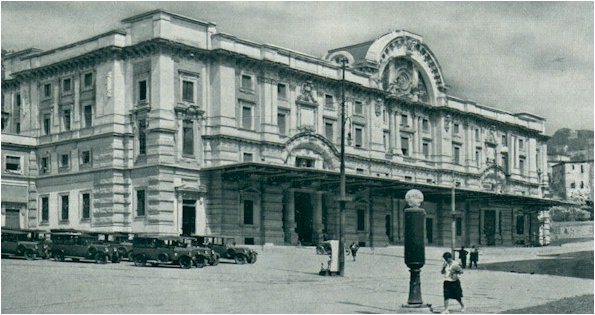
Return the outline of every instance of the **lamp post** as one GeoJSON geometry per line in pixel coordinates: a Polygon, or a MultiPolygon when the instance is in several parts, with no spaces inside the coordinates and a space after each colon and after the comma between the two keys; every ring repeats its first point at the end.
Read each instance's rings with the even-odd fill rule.
{"type": "Polygon", "coordinates": [[[339,272],[340,276],[345,276],[345,240],[344,236],[345,218],[346,194],[345,161],[345,124],[346,120],[345,116],[345,89],[344,85],[345,81],[345,77],[346,59],[342,59],[341,62],[342,73],[341,90],[341,115],[340,119],[341,127],[340,154],[340,211],[339,234],[339,272]]]}
{"type": "Polygon", "coordinates": [[[454,171],[453,173],[453,181],[451,191],[451,214],[452,218],[451,227],[452,237],[451,241],[452,243],[451,253],[454,260],[455,256],[456,231],[456,221],[455,196],[455,192],[456,182],[454,176],[454,171]]]}

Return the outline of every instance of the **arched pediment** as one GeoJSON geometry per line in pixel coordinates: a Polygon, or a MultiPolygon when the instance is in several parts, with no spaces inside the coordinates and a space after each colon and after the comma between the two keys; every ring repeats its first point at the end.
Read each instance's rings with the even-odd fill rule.
{"type": "Polygon", "coordinates": [[[432,52],[423,42],[421,36],[404,31],[395,31],[382,36],[374,41],[368,49],[365,57],[366,61],[378,64],[377,80],[381,81],[383,89],[400,97],[409,97],[417,101],[423,101],[432,104],[439,104],[442,95],[446,88],[440,65],[432,52]]]}
{"type": "Polygon", "coordinates": [[[501,193],[506,190],[507,181],[506,174],[505,170],[500,166],[496,164],[491,164],[482,171],[480,179],[480,183],[483,189],[489,191],[493,191],[499,193],[501,193]]]}
{"type": "Polygon", "coordinates": [[[305,131],[297,134],[290,138],[286,143],[282,155],[282,159],[285,164],[291,165],[295,165],[296,159],[313,159],[320,162],[315,164],[314,168],[320,169],[337,170],[339,163],[339,153],[333,144],[327,139],[321,135],[309,131],[305,131]]]}

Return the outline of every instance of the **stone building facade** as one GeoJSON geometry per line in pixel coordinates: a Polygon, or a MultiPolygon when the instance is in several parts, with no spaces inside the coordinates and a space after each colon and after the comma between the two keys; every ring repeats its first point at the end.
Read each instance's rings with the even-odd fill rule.
{"type": "Polygon", "coordinates": [[[569,161],[561,162],[552,166],[551,191],[553,196],[564,200],[568,200],[578,202],[582,204],[586,202],[593,202],[593,160],[589,160],[587,161],[569,161]]]}
{"type": "Polygon", "coordinates": [[[268,44],[258,44],[216,31],[215,24],[163,11],[156,10],[122,20],[122,29],[47,51],[32,49],[3,56],[2,219],[19,207],[22,227],[41,229],[66,228],[108,231],[230,235],[245,244],[283,244],[314,243],[324,238],[338,238],[340,107],[344,90],[347,113],[346,175],[347,181],[346,240],[373,246],[402,243],[404,195],[411,188],[420,189],[426,195],[426,232],[428,244],[450,245],[452,220],[456,221],[456,244],[500,245],[531,241],[539,229],[538,213],[552,203],[543,197],[548,188],[544,119],[528,113],[514,114],[449,95],[439,62],[421,36],[405,31],[395,31],[361,44],[330,50],[322,59],[268,44]],[[451,189],[456,191],[456,212],[451,210],[451,189]],[[18,155],[20,172],[13,167],[18,155]],[[344,73],[340,60],[348,59],[344,73]]]}

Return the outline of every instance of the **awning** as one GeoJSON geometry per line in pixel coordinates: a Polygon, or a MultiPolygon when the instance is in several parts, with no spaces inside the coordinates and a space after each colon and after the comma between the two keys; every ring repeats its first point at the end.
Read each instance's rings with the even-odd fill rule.
{"type": "MultiPolygon", "coordinates": [[[[222,172],[224,179],[229,180],[235,180],[243,178],[258,177],[270,184],[287,183],[306,186],[313,182],[317,182],[322,190],[329,191],[338,190],[340,183],[340,172],[310,168],[301,168],[283,165],[277,165],[255,162],[245,162],[231,165],[203,168],[205,172],[222,172]]],[[[419,189],[424,195],[426,200],[439,199],[450,199],[453,187],[431,184],[417,183],[380,176],[357,174],[346,174],[346,188],[348,192],[361,187],[370,188],[376,190],[385,190],[387,194],[403,197],[409,189],[419,189]]],[[[464,188],[455,188],[455,197],[458,201],[470,199],[478,200],[488,200],[523,206],[532,206],[541,208],[559,205],[577,205],[569,202],[531,196],[516,195],[464,188]]]]}

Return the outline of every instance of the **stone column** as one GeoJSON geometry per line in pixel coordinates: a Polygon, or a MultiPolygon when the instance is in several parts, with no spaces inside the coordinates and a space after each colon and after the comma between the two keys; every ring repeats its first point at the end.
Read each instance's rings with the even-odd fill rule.
{"type": "Polygon", "coordinates": [[[316,192],[315,194],[315,198],[313,204],[313,225],[314,239],[318,242],[322,241],[322,234],[323,229],[322,220],[322,192],[316,192]]]}
{"type": "Polygon", "coordinates": [[[288,240],[291,245],[297,244],[297,235],[295,231],[296,224],[295,221],[295,204],[294,195],[295,193],[293,189],[289,189],[287,193],[288,194],[287,203],[287,207],[285,207],[287,212],[285,216],[285,239],[288,240]]]}
{"type": "Polygon", "coordinates": [[[393,110],[389,110],[387,114],[389,118],[389,131],[390,129],[389,146],[392,151],[393,150],[396,148],[395,144],[396,126],[395,128],[394,114],[393,110]]]}

